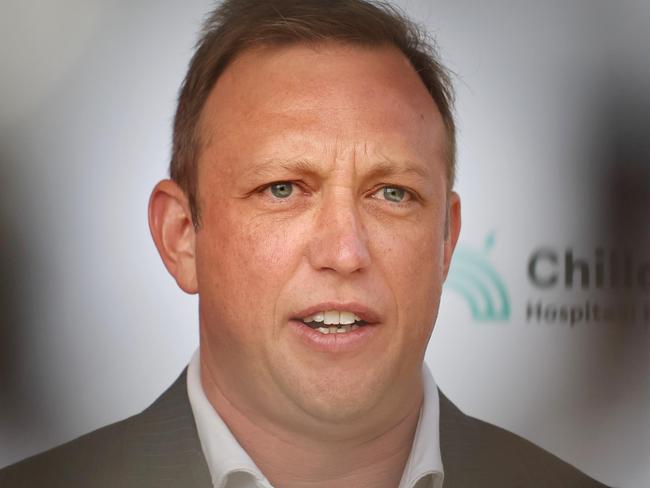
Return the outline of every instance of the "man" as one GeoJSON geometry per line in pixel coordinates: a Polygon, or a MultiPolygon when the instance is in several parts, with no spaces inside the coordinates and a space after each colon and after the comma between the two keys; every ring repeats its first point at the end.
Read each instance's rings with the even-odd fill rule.
{"type": "Polygon", "coordinates": [[[170,180],[161,181],[152,192],[149,210],[151,233],[166,267],[184,292],[199,294],[200,348],[179,380],[146,411],[0,472],[0,486],[199,487],[442,487],[498,487],[601,486],[571,467],[520,438],[460,413],[438,390],[422,359],[437,315],[441,289],[460,230],[460,200],[453,190],[455,135],[449,78],[415,28],[393,8],[358,0],[228,0],[210,16],[181,91],[175,123],[170,180]]]}

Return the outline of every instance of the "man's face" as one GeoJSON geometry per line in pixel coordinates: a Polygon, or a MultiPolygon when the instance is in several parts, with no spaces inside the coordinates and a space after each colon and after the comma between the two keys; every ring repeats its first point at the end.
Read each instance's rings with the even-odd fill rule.
{"type": "Polygon", "coordinates": [[[202,146],[198,178],[202,225],[196,236],[196,268],[199,292],[202,362],[231,403],[241,409],[262,412],[275,421],[351,421],[397,409],[401,401],[418,395],[422,359],[437,313],[441,288],[457,234],[459,212],[456,194],[448,196],[445,167],[445,128],[436,106],[412,67],[398,50],[383,48],[370,49],[329,44],[315,47],[299,46],[246,51],[221,75],[204,108],[201,123],[202,146]],[[451,204],[452,237],[445,239],[447,204],[451,204]],[[336,323],[358,319],[357,327],[338,327],[336,323]]]}

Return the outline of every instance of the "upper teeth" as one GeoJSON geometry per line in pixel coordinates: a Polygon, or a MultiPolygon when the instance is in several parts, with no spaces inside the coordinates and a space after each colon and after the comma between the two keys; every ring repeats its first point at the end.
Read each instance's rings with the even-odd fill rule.
{"type": "Polygon", "coordinates": [[[331,310],[317,313],[304,318],[303,321],[307,323],[312,322],[322,322],[328,325],[350,325],[355,323],[355,321],[363,321],[357,315],[351,312],[331,310]]]}

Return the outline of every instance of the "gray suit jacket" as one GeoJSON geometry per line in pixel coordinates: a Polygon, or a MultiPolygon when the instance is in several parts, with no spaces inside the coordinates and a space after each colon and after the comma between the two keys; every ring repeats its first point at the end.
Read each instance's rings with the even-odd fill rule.
{"type": "MultiPolygon", "coordinates": [[[[0,470],[0,487],[5,488],[155,488],[211,488],[210,476],[201,448],[186,390],[186,372],[182,373],[176,382],[153,404],[142,413],[100,429],[56,448],[0,470]]],[[[574,468],[527,441],[507,431],[465,415],[440,393],[440,442],[445,475],[444,488],[513,488],[600,487],[604,486],[581,473],[574,468]]]]}

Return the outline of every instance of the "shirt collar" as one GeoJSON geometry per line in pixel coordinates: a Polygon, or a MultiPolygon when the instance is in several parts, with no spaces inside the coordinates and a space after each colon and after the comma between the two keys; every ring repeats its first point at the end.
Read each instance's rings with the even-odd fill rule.
{"type": "Polygon", "coordinates": [[[423,389],[424,397],[419,419],[410,455],[406,464],[399,488],[414,488],[421,479],[428,478],[429,482],[422,485],[428,488],[442,488],[444,476],[439,439],[439,398],[437,385],[425,361],[422,369],[423,389]]]}
{"type": "MultiPolygon", "coordinates": [[[[188,365],[187,380],[188,395],[202,448],[211,476],[214,488],[225,488],[230,475],[237,472],[246,473],[255,479],[259,486],[272,488],[269,482],[238,442],[210,403],[205,394],[201,383],[199,350],[197,349],[188,365]]],[[[439,440],[439,400],[437,386],[429,369],[425,362],[422,369],[424,398],[410,456],[407,461],[399,488],[413,488],[421,479],[428,478],[430,483],[423,483],[428,488],[442,488],[443,470],[439,440]]]]}
{"type": "Polygon", "coordinates": [[[199,438],[212,480],[213,486],[217,488],[225,488],[230,475],[237,472],[247,473],[257,481],[260,486],[271,487],[268,481],[247,453],[240,445],[224,422],[214,409],[206,396],[202,386],[200,375],[200,359],[198,348],[189,364],[187,374],[187,386],[189,399],[197,428],[199,438]]]}

